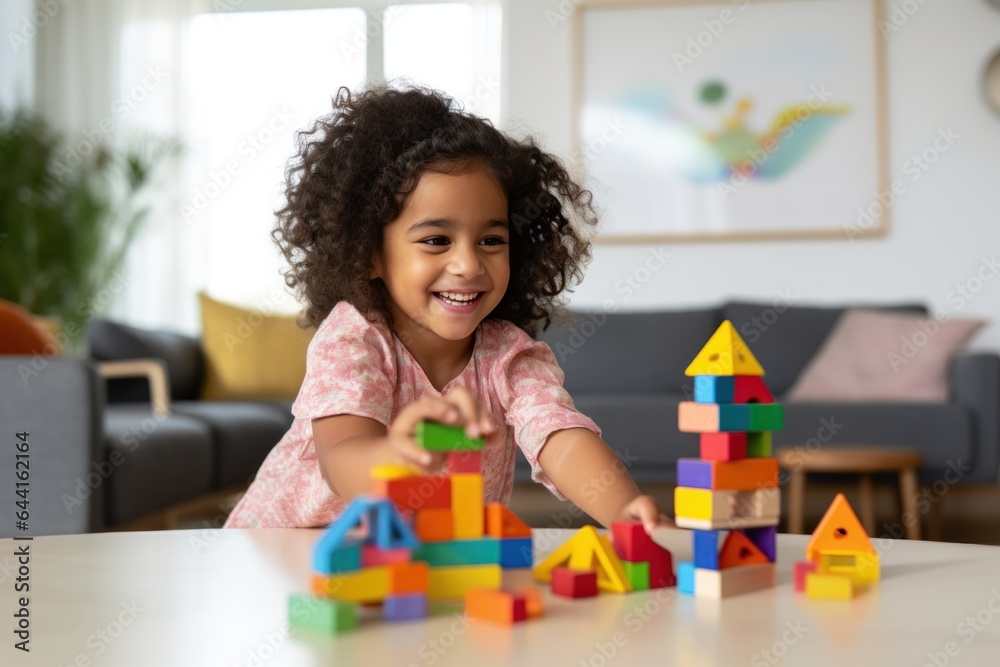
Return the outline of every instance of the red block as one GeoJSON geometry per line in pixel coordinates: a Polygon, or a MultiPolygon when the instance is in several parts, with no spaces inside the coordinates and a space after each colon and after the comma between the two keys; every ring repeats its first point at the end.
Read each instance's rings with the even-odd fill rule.
{"type": "Polygon", "coordinates": [[[712,433],[700,433],[700,459],[729,461],[747,458],[747,434],[743,432],[714,432],[712,433]]]}
{"type": "Polygon", "coordinates": [[[805,592],[806,577],[810,573],[815,572],[817,568],[817,564],[812,562],[795,562],[793,569],[793,587],[796,592],[805,592]]]}
{"type": "Polygon", "coordinates": [[[375,495],[388,496],[398,507],[416,511],[429,508],[451,508],[451,487],[450,478],[446,475],[432,475],[430,476],[415,476],[389,480],[373,480],[373,491],[375,495]]]}
{"type": "Polygon", "coordinates": [[[592,570],[580,571],[567,568],[554,568],[551,574],[551,590],[553,594],[573,598],[593,597],[598,595],[597,580],[597,572],[592,570]]]}
{"type": "Polygon", "coordinates": [[[669,587],[676,585],[676,580],[673,570],[671,552],[655,542],[645,531],[641,523],[637,522],[614,522],[612,526],[613,543],[616,553],[621,560],[631,562],[650,562],[650,588],[658,588],[669,587]]]}
{"type": "Polygon", "coordinates": [[[382,549],[373,544],[362,546],[362,553],[361,564],[363,568],[407,562],[411,561],[411,549],[407,548],[382,549]]]}
{"type": "Polygon", "coordinates": [[[446,469],[450,474],[461,473],[477,473],[481,472],[481,450],[475,451],[461,451],[449,452],[446,456],[446,469]]]}
{"type": "Polygon", "coordinates": [[[734,390],[733,403],[774,403],[773,396],[765,384],[762,378],[758,376],[734,376],[734,390]]]}

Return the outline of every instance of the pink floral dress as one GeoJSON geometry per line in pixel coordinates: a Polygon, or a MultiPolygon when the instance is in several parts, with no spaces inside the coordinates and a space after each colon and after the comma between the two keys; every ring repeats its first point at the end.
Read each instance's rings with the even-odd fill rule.
{"type": "Polygon", "coordinates": [[[291,410],[295,418],[291,428],[269,454],[246,493],[226,521],[226,527],[313,527],[327,525],[339,516],[347,504],[330,490],[322,477],[314,449],[311,419],[344,414],[364,416],[389,427],[402,408],[425,394],[444,395],[457,385],[465,386],[489,412],[494,423],[502,426],[488,438],[483,451],[484,502],[508,502],[513,488],[516,444],[523,451],[532,469],[532,478],[560,495],[538,464],[538,455],[551,432],[580,426],[602,434],[595,422],[575,410],[572,400],[562,385],[564,376],[547,344],[535,341],[512,322],[484,320],[476,330],[473,354],[465,370],[438,393],[412,355],[386,326],[369,322],[353,305],[341,301],[320,325],[308,349],[306,377],[291,410]]]}

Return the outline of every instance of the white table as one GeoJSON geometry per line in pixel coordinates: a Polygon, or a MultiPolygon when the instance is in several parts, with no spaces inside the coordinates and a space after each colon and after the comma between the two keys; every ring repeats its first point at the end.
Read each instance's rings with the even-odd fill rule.
{"type": "MultiPolygon", "coordinates": [[[[286,601],[291,592],[308,590],[311,548],[319,530],[180,531],[41,537],[29,542],[0,541],[2,665],[93,665],[211,667],[309,665],[495,665],[593,666],[650,664],[665,665],[934,665],[972,665],[1000,665],[1000,547],[881,540],[883,578],[878,587],[850,601],[817,601],[792,592],[791,563],[802,559],[806,536],[779,536],[778,587],[719,601],[680,596],[672,589],[573,601],[545,595],[546,617],[507,627],[467,621],[458,606],[421,621],[392,624],[373,617],[351,634],[305,639],[287,634],[286,601]],[[31,654],[13,650],[15,547],[30,544],[31,654]]],[[[690,556],[690,534],[683,531],[659,531],[656,537],[680,560],[690,556]]],[[[536,558],[566,540],[573,531],[536,530],[536,558]]]]}

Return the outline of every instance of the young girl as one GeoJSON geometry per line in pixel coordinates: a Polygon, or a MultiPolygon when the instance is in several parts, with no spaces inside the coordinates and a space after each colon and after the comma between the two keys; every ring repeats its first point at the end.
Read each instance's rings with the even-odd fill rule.
{"type": "Polygon", "coordinates": [[[412,439],[416,424],[425,419],[463,426],[470,437],[485,437],[482,459],[484,501],[510,501],[517,445],[531,464],[533,479],[575,504],[606,527],[616,520],[641,520],[648,532],[663,519],[653,498],[641,494],[592,421],[575,410],[550,347],[531,338],[540,324],[547,327],[570,280],[580,280],[591,246],[568,218],[572,214],[589,227],[597,223],[589,192],[580,188],[556,159],[529,141],[509,139],[487,122],[457,110],[453,100],[427,90],[374,87],[358,95],[340,88],[331,113],[299,136],[299,159],[288,172],[287,201],[273,235],[291,266],[285,280],[306,302],[305,319],[317,329],[308,351],[306,377],[293,407],[294,425],[268,456],[226,527],[307,527],[329,525],[355,496],[370,491],[370,469],[379,464],[404,463],[425,473],[441,472],[444,459],[423,449],[412,439]]]}

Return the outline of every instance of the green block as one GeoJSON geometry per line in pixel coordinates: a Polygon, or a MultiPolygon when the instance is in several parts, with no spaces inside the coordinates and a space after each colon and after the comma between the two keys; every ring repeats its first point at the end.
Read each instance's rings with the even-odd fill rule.
{"type": "Polygon", "coordinates": [[[771,457],[773,454],[772,441],[772,433],[769,431],[761,432],[747,432],[747,457],[771,457]]]}
{"type": "Polygon", "coordinates": [[[501,558],[500,540],[495,538],[480,538],[435,542],[423,542],[412,552],[412,559],[425,561],[432,567],[438,567],[468,565],[500,564],[501,558]]]}
{"type": "Polygon", "coordinates": [[[752,431],[756,432],[780,430],[783,428],[783,405],[774,403],[768,404],[753,404],[748,404],[750,411],[748,431],[752,431]]]}
{"type": "Polygon", "coordinates": [[[635,562],[621,561],[627,578],[635,591],[648,590],[650,586],[650,566],[649,562],[635,562]]]}
{"type": "Polygon", "coordinates": [[[357,605],[350,603],[327,598],[323,598],[307,594],[294,594],[289,599],[289,622],[292,627],[302,630],[331,634],[352,630],[357,627],[357,605]]]}
{"type": "Polygon", "coordinates": [[[466,437],[463,426],[451,426],[425,420],[417,424],[415,436],[416,442],[429,451],[479,451],[484,445],[484,440],[466,437]]]}

